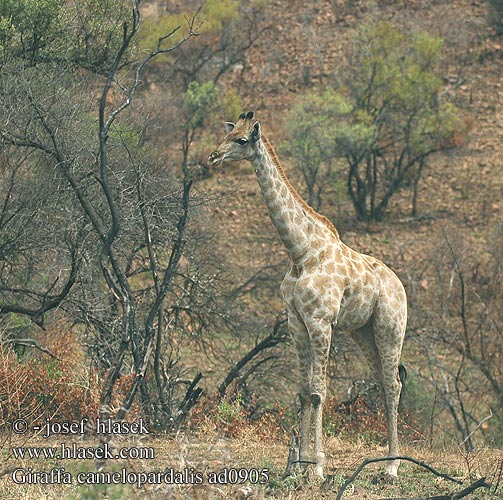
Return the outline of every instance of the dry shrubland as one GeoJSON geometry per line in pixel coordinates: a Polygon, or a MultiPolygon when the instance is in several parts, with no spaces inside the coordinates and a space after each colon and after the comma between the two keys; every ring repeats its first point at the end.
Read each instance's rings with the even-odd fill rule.
{"type": "MultiPolygon", "coordinates": [[[[298,191],[335,224],[343,240],[357,250],[379,257],[398,273],[409,298],[409,321],[403,359],[409,374],[401,402],[400,433],[404,452],[463,480],[465,486],[484,475],[494,488],[477,492],[478,498],[497,498],[503,490],[501,445],[503,424],[502,291],[503,253],[501,151],[503,132],[501,72],[501,13],[497,2],[443,1],[311,2],[208,0],[199,12],[197,2],[150,2],[131,14],[132,1],[74,2],[48,0],[6,4],[0,8],[0,66],[2,87],[0,121],[0,407],[2,498],[323,498],[333,494],[364,458],[386,454],[382,399],[356,347],[344,335],[333,340],[324,426],[330,482],[321,487],[309,477],[281,478],[297,416],[296,365],[278,289],[288,260],[270,222],[253,173],[247,165],[228,166],[214,173],[205,166],[206,156],[223,135],[222,121],[235,119],[242,110],[254,109],[298,191]],[[131,436],[116,437],[113,445],[154,447],[156,459],[124,462],[133,471],[191,468],[204,474],[226,468],[268,470],[267,485],[225,485],[117,486],[12,486],[10,467],[49,469],[61,465],[72,473],[95,470],[92,461],[13,459],[12,446],[59,446],[36,433],[12,434],[12,421],[25,418],[31,428],[48,420],[74,422],[88,417],[91,428],[81,442],[98,446],[91,424],[97,417],[146,422],[151,434],[139,440],[131,436]]],[[[372,484],[378,466],[365,471],[352,489],[355,498],[422,497],[461,489],[406,463],[397,485],[372,484]]],[[[123,462],[111,460],[105,468],[120,469],[123,462]]]]}

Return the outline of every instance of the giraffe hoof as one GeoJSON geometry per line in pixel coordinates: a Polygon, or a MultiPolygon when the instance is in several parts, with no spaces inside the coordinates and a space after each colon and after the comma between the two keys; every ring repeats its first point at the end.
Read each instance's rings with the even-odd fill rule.
{"type": "Polygon", "coordinates": [[[323,467],[315,467],[314,474],[314,476],[318,479],[322,481],[325,481],[325,477],[323,471],[323,467]]]}

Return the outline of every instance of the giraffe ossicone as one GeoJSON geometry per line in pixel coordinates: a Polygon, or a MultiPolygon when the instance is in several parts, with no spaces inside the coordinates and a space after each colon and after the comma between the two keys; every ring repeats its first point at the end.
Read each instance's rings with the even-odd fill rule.
{"type": "MultiPolygon", "coordinates": [[[[310,207],[295,190],[289,181],[269,140],[263,135],[258,121],[253,121],[254,113],[250,111],[240,115],[236,123],[226,122],[225,127],[227,134],[216,150],[210,154],[208,161],[209,167],[232,161],[249,160],[254,168],[270,217],[289,256],[290,266],[281,285],[281,291],[287,308],[289,330],[297,351],[299,367],[300,429],[299,463],[314,462],[315,473],[322,478],[325,460],[322,435],[322,423],[323,409],[326,398],[326,371],[332,334],[350,334],[360,347],[384,393],[389,447],[389,456],[398,456],[397,414],[401,387],[399,366],[407,319],[407,302],[404,288],[398,277],[380,260],[357,252],[344,244],[330,221],[310,207]],[[309,454],[312,435],[312,455],[309,454]]],[[[399,460],[390,460],[386,466],[386,473],[396,479],[399,465],[399,460]]]]}

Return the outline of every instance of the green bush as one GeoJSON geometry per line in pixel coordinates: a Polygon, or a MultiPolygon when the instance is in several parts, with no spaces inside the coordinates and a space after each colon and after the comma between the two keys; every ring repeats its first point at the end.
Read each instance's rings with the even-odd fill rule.
{"type": "MultiPolygon", "coordinates": [[[[337,157],[345,160],[348,192],[358,217],[362,220],[382,220],[393,194],[408,184],[414,187],[413,204],[415,208],[417,186],[428,158],[432,153],[459,146],[466,132],[466,126],[458,109],[453,105],[440,99],[442,81],[437,65],[441,55],[442,40],[422,31],[406,36],[388,23],[381,22],[375,25],[362,27],[353,37],[346,64],[342,65],[336,91],[329,88],[322,94],[310,93],[299,98],[288,118],[288,128],[294,153],[306,172],[318,172],[320,163],[337,157]]],[[[316,175],[311,175],[311,184],[317,183],[316,175]]]]}
{"type": "Polygon", "coordinates": [[[123,34],[123,22],[130,19],[130,3],[122,0],[112,0],[105,2],[98,0],[84,0],[77,2],[68,2],[64,0],[5,0],[0,5],[0,65],[12,58],[20,58],[30,65],[52,62],[75,64],[100,72],[115,57],[116,49],[120,44],[123,34]]]}
{"type": "MultiPolygon", "coordinates": [[[[238,9],[239,4],[238,0],[209,0],[204,2],[197,19],[198,23],[195,27],[202,37],[200,41],[195,40],[191,42],[196,45],[208,43],[209,40],[217,41],[223,31],[225,26],[230,22],[239,20],[240,15],[238,9]]],[[[159,38],[164,36],[174,30],[177,30],[174,37],[170,38],[170,43],[173,44],[180,41],[186,34],[188,26],[187,22],[196,12],[182,11],[177,13],[168,13],[158,18],[150,18],[144,20],[141,32],[140,47],[142,50],[149,51],[154,50],[157,46],[159,38]]],[[[170,60],[169,55],[164,58],[165,62],[170,60]]],[[[158,62],[164,60],[161,57],[158,62]]]]}
{"type": "Polygon", "coordinates": [[[332,172],[334,159],[336,155],[336,148],[333,140],[335,131],[334,116],[342,116],[351,110],[349,102],[342,96],[329,87],[322,94],[310,93],[304,95],[296,101],[285,119],[285,128],[290,138],[287,145],[283,146],[284,152],[290,155],[302,174],[307,188],[307,201],[314,208],[318,210],[322,203],[323,191],[332,172]]]}

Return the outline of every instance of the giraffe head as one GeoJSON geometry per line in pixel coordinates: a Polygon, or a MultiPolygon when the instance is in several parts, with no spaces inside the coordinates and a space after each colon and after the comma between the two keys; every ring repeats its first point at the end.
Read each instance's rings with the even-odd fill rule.
{"type": "Polygon", "coordinates": [[[260,125],[258,121],[252,122],[254,113],[250,111],[247,113],[241,113],[238,120],[235,124],[231,122],[225,122],[225,129],[227,133],[222,142],[215,151],[210,154],[208,161],[208,166],[217,166],[225,162],[243,160],[253,160],[256,153],[255,145],[261,137],[260,125]]]}

